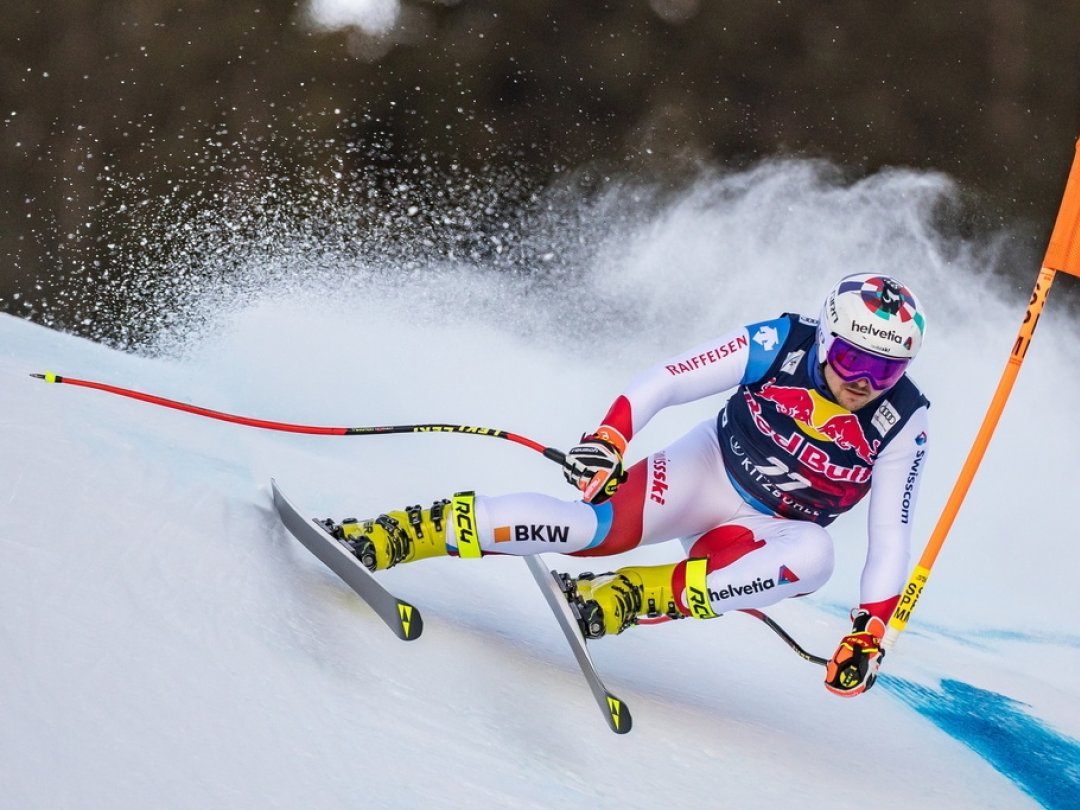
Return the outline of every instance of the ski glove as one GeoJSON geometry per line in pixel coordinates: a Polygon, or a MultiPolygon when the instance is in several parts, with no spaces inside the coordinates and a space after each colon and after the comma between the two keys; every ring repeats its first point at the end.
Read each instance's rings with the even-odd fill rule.
{"type": "Polygon", "coordinates": [[[856,696],[871,688],[875,681],[884,653],[881,644],[885,631],[885,622],[862,609],[854,609],[851,614],[853,625],[851,633],[844,637],[826,667],[825,687],[834,694],[844,697],[856,696]]]}
{"type": "Polygon", "coordinates": [[[587,434],[582,436],[580,444],[572,448],[566,455],[564,466],[564,475],[567,481],[581,492],[584,501],[595,504],[603,503],[613,495],[620,484],[626,480],[627,475],[623,468],[621,451],[615,444],[596,434],[587,434]]]}

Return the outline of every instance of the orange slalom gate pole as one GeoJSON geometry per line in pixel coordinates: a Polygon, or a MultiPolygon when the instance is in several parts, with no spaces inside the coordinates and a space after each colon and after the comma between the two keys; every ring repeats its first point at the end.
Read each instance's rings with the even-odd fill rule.
{"type": "Polygon", "coordinates": [[[898,604],[889,621],[883,643],[886,649],[891,649],[906,626],[927,582],[932,568],[981,462],[1019,372],[1057,271],[1080,277],[1080,141],[1078,141],[1073,163],[1067,180],[1063,198],[1045,257],[1026,312],[1011,353],[976,438],[950,495],[920,559],[901,594],[898,604]]]}

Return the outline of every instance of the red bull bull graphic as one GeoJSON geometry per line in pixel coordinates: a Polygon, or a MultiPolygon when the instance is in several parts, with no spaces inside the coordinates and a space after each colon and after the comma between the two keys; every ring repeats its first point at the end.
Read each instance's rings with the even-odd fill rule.
{"type": "Polygon", "coordinates": [[[824,422],[817,426],[819,432],[830,439],[842,449],[847,450],[853,450],[859,458],[868,464],[872,463],[880,444],[880,440],[868,441],[857,418],[853,414],[845,413],[827,418],[824,422]]]}
{"type": "MultiPolygon", "coordinates": [[[[872,464],[880,446],[880,440],[868,440],[858,419],[854,414],[811,389],[776,385],[774,380],[768,380],[758,391],[757,398],[772,402],[776,407],[777,411],[792,418],[803,433],[819,441],[831,441],[841,449],[854,451],[857,457],[868,465],[872,464]]],[[[760,405],[749,392],[744,392],[751,410],[760,413],[760,405]]],[[[760,429],[764,420],[755,419],[760,429]]],[[[766,433],[775,432],[770,425],[766,433]]]]}
{"type": "Polygon", "coordinates": [[[781,386],[775,384],[775,378],[764,383],[759,393],[759,397],[775,404],[779,412],[791,417],[797,422],[808,424],[812,421],[815,402],[809,389],[798,387],[781,386]]]}
{"type": "Polygon", "coordinates": [[[872,463],[880,441],[868,442],[856,417],[833,403],[829,403],[807,389],[777,386],[769,381],[761,390],[760,397],[775,404],[777,412],[793,418],[795,425],[788,433],[774,423],[763,412],[761,402],[748,390],[743,390],[743,398],[756,429],[795,459],[808,471],[838,483],[864,484],[870,480],[872,463]],[[834,443],[839,449],[853,451],[862,464],[848,465],[837,463],[826,450],[817,445],[814,441],[834,443]],[[814,398],[819,399],[832,408],[822,408],[814,398]]]}

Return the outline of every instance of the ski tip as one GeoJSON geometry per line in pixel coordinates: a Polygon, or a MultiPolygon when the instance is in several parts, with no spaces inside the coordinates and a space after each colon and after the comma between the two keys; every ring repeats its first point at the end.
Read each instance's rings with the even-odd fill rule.
{"type": "Polygon", "coordinates": [[[393,629],[400,639],[407,641],[413,641],[421,636],[423,628],[423,620],[419,610],[412,605],[399,599],[397,605],[397,624],[393,629]]]}
{"type": "Polygon", "coordinates": [[[275,506],[280,511],[286,502],[285,498],[275,479],[271,477],[270,482],[270,486],[271,498],[275,506]]]}
{"type": "Polygon", "coordinates": [[[631,714],[627,705],[608,691],[606,698],[608,713],[607,719],[611,730],[618,734],[623,734],[627,733],[631,730],[633,723],[631,714]]]}

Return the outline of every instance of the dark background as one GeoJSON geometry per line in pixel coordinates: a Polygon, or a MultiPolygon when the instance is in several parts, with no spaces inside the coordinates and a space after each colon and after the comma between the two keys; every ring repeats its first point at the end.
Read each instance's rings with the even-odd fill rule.
{"type": "Polygon", "coordinates": [[[586,188],[590,177],[632,176],[678,185],[704,165],[738,168],[771,156],[823,157],[855,177],[889,166],[937,170],[956,178],[968,203],[951,226],[1009,230],[1017,254],[1032,261],[1014,271],[1026,295],[1047,241],[1080,130],[1080,4],[1075,0],[1001,0],[893,3],[774,0],[441,0],[405,2],[397,27],[385,36],[314,30],[303,15],[304,4],[286,0],[47,0],[4,4],[0,43],[0,308],[79,331],[63,311],[63,292],[118,272],[142,249],[153,250],[131,225],[131,210],[164,199],[187,213],[214,206],[255,178],[272,176],[283,191],[312,183],[370,197],[406,177],[513,177],[482,209],[499,216],[571,173],[586,188]]]}

